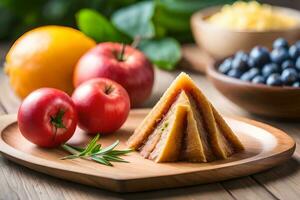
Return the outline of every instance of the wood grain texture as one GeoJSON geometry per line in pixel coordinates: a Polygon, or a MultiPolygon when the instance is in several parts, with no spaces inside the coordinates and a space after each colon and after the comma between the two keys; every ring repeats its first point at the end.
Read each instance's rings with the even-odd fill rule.
{"type": "MultiPolygon", "coordinates": [[[[184,186],[217,181],[252,174],[267,169],[287,160],[294,152],[295,144],[293,140],[283,132],[270,126],[261,123],[246,119],[226,119],[229,125],[237,135],[245,147],[245,151],[235,154],[228,159],[216,161],[208,163],[191,163],[181,162],[160,164],[143,158],[136,152],[132,153],[124,158],[130,163],[116,163],[114,167],[100,166],[96,163],[80,159],[74,160],[60,160],[59,158],[65,156],[65,152],[58,149],[45,149],[39,148],[29,142],[21,135],[15,122],[17,116],[13,115],[6,115],[0,119],[0,130],[1,134],[0,149],[4,156],[17,163],[38,171],[61,178],[118,192],[131,192],[184,186]]],[[[140,122],[144,119],[149,110],[132,110],[126,122],[119,132],[109,136],[102,137],[101,142],[102,146],[108,146],[116,140],[120,140],[120,148],[126,148],[126,141],[140,122]]],[[[84,145],[91,138],[79,129],[72,138],[70,143],[84,145]]]]}
{"type": "Polygon", "coordinates": [[[0,116],[6,114],[5,110],[0,101],[0,116]]]}
{"type": "Polygon", "coordinates": [[[259,184],[253,179],[250,177],[245,177],[237,179],[222,182],[222,184],[226,190],[230,192],[236,199],[240,199],[249,200],[258,199],[271,200],[276,199],[273,194],[268,191],[259,184]]]}
{"type": "Polygon", "coordinates": [[[292,158],[284,164],[271,170],[264,173],[260,173],[253,176],[254,179],[262,185],[275,196],[279,199],[298,199],[300,195],[300,147],[299,149],[300,141],[300,125],[298,121],[292,122],[287,122],[276,120],[272,120],[261,118],[260,121],[268,121],[268,123],[281,128],[286,131],[296,140],[297,146],[294,154],[292,158]]]}
{"type": "Polygon", "coordinates": [[[13,92],[9,84],[9,80],[7,76],[4,74],[2,70],[1,69],[0,78],[0,101],[2,106],[1,107],[8,113],[16,113],[18,109],[19,103],[20,105],[20,101],[18,98],[13,92]]]}
{"type": "Polygon", "coordinates": [[[1,176],[0,187],[1,194],[0,199],[7,200],[16,199],[38,199],[45,200],[43,199],[76,200],[117,199],[162,199],[160,198],[169,199],[186,199],[187,195],[191,199],[196,199],[200,198],[209,199],[224,199],[233,200],[232,196],[219,184],[212,184],[202,185],[186,188],[171,189],[156,191],[125,194],[121,194],[107,191],[96,188],[83,185],[62,180],[36,172],[13,163],[6,159],[0,158],[0,172],[1,176]]]}

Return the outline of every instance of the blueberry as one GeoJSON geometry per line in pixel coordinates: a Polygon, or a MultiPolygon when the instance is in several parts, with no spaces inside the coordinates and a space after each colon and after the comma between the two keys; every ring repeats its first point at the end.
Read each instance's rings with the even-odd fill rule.
{"type": "Polygon", "coordinates": [[[260,69],[258,68],[253,68],[248,71],[252,74],[255,74],[256,75],[260,73],[260,69]]]}
{"type": "Polygon", "coordinates": [[[298,78],[298,74],[296,70],[292,68],[287,68],[289,69],[285,69],[282,73],[281,76],[281,80],[284,85],[291,85],[295,82],[296,82],[298,78]]]}
{"type": "Polygon", "coordinates": [[[260,72],[258,68],[251,68],[251,69],[244,73],[240,78],[241,80],[246,81],[251,81],[255,76],[259,75],[259,71],[260,72]]]}
{"type": "Polygon", "coordinates": [[[249,57],[247,62],[248,66],[248,67],[253,68],[257,66],[257,63],[254,61],[256,60],[251,57],[249,57]]]}
{"type": "Polygon", "coordinates": [[[273,74],[272,74],[267,78],[266,83],[267,85],[272,86],[281,86],[282,84],[280,77],[280,74],[276,73],[275,73],[273,74]]]}
{"type": "Polygon", "coordinates": [[[272,51],[270,57],[271,55],[271,59],[273,63],[274,62],[280,65],[281,65],[282,62],[288,59],[289,59],[289,54],[287,50],[282,48],[279,48],[275,49],[272,51]]]}
{"type": "Polygon", "coordinates": [[[232,62],[232,69],[236,69],[240,71],[244,71],[243,72],[247,70],[248,68],[247,62],[242,59],[244,58],[240,57],[235,57],[232,62]]]}
{"type": "Polygon", "coordinates": [[[239,51],[236,53],[235,52],[234,58],[242,58],[242,60],[247,62],[249,57],[249,55],[245,52],[241,50],[239,51]]]}
{"type": "Polygon", "coordinates": [[[296,69],[300,71],[300,57],[298,57],[295,64],[296,69]]]}
{"type": "Polygon", "coordinates": [[[279,73],[280,71],[280,70],[279,66],[275,63],[269,63],[263,66],[265,67],[262,68],[262,72],[263,76],[267,77],[272,74],[275,73],[279,73]]]}
{"type": "Polygon", "coordinates": [[[283,48],[288,49],[289,45],[287,41],[283,38],[280,38],[276,39],[273,43],[273,47],[274,49],[279,48],[283,48]]]}
{"type": "Polygon", "coordinates": [[[251,81],[253,77],[251,75],[249,72],[246,72],[239,78],[243,81],[251,81]]]}
{"type": "Polygon", "coordinates": [[[292,60],[285,60],[281,65],[281,69],[284,70],[288,68],[294,68],[295,66],[292,60]]]}
{"type": "Polygon", "coordinates": [[[235,78],[240,78],[243,72],[236,69],[232,69],[226,74],[229,76],[235,78]]]}
{"type": "Polygon", "coordinates": [[[218,69],[218,71],[224,74],[229,73],[227,72],[231,69],[232,59],[233,58],[228,58],[224,60],[223,63],[221,63],[218,69]]]}
{"type": "Polygon", "coordinates": [[[250,53],[250,56],[256,64],[256,67],[262,67],[262,66],[270,61],[270,58],[269,51],[264,47],[257,46],[253,48],[250,53]]]}
{"type": "Polygon", "coordinates": [[[266,80],[265,79],[263,76],[259,75],[255,76],[252,80],[252,83],[259,84],[264,84],[266,80]]]}
{"type": "Polygon", "coordinates": [[[296,60],[300,55],[300,43],[298,48],[296,45],[292,45],[289,49],[289,56],[294,60],[296,60]]]}
{"type": "Polygon", "coordinates": [[[246,52],[245,54],[245,52],[241,50],[236,53],[235,54],[235,58],[239,58],[240,57],[241,58],[249,56],[247,54],[246,52]]]}
{"type": "Polygon", "coordinates": [[[295,87],[300,87],[300,82],[294,82],[292,86],[295,87]]]}

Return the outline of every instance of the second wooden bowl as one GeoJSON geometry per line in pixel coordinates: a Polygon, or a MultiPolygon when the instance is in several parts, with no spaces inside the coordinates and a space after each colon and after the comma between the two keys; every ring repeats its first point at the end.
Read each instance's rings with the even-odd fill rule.
{"type": "MultiPolygon", "coordinates": [[[[275,39],[279,37],[283,37],[288,40],[289,43],[293,43],[300,38],[300,21],[298,26],[289,29],[269,31],[249,31],[233,30],[220,27],[217,25],[207,22],[206,19],[210,16],[219,11],[222,7],[211,7],[197,12],[192,16],[191,21],[191,27],[195,41],[199,47],[207,51],[211,55],[215,58],[221,59],[233,54],[239,50],[250,51],[254,46],[259,45],[265,46],[271,49],[272,43],[275,39]]],[[[300,12],[292,9],[274,6],[274,9],[277,11],[293,17],[300,20],[300,12]]]]}
{"type": "Polygon", "coordinates": [[[245,110],[251,113],[269,117],[277,118],[294,119],[300,118],[300,88],[286,87],[273,87],[261,84],[254,84],[237,79],[229,77],[218,72],[217,67],[220,62],[216,62],[215,65],[208,67],[207,72],[208,76],[210,80],[217,89],[226,97],[234,103],[245,110]]]}

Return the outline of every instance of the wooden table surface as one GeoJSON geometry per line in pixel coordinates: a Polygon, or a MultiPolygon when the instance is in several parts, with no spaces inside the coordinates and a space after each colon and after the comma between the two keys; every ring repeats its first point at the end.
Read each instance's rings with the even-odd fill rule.
{"type": "MultiPolygon", "coordinates": [[[[217,92],[204,76],[196,73],[188,72],[216,107],[223,115],[234,116],[242,116],[262,121],[284,130],[296,140],[298,146],[292,159],[282,165],[261,173],[232,180],[209,184],[190,187],[129,194],[120,194],[109,192],[103,190],[65,181],[42,174],[13,163],[0,156],[0,199],[6,200],[13,199],[50,199],[54,200],[59,199],[206,199],[262,199],[266,200],[271,199],[300,199],[300,151],[299,147],[300,143],[300,123],[296,122],[285,122],[262,118],[248,114],[227,100],[217,92]]],[[[19,102],[14,96],[8,85],[8,79],[3,73],[0,67],[0,114],[14,113],[17,111],[19,102]]],[[[146,104],[147,108],[152,106],[180,71],[172,72],[173,73],[156,70],[156,80],[152,97],[146,104]]],[[[5,50],[0,47],[0,58],[4,56],[5,50]]]]}

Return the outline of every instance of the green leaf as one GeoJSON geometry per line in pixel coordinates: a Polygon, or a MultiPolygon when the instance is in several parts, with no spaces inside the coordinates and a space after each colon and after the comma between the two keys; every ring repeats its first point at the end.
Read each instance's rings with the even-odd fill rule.
{"type": "Polygon", "coordinates": [[[151,20],[154,14],[154,3],[151,1],[143,1],[145,2],[140,2],[130,6],[121,9],[115,12],[112,17],[112,21],[115,26],[118,29],[132,38],[134,38],[138,36],[145,38],[151,38],[155,36],[155,29],[153,24],[151,20]]]}
{"type": "Polygon", "coordinates": [[[92,160],[93,160],[101,164],[109,166],[113,166],[110,162],[105,159],[100,157],[92,156],[92,160]]]}
{"type": "Polygon", "coordinates": [[[171,70],[175,69],[176,65],[180,59],[181,57],[181,52],[180,45],[175,39],[171,38],[162,38],[164,39],[149,40],[145,40],[140,43],[139,47],[147,56],[152,62],[160,68],[166,70],[171,70]]]}
{"type": "Polygon", "coordinates": [[[97,142],[100,136],[98,133],[90,142],[91,143],[88,143],[84,151],[83,151],[79,154],[80,156],[90,154],[97,144],[97,142]]]}
{"type": "Polygon", "coordinates": [[[118,140],[111,145],[101,150],[94,154],[96,155],[105,154],[105,153],[110,151],[114,149],[119,143],[119,140],[118,140]]]}
{"type": "Polygon", "coordinates": [[[114,156],[118,156],[127,154],[133,151],[132,149],[128,149],[124,150],[113,150],[107,154],[114,156]]]}
{"type": "Polygon", "coordinates": [[[72,154],[76,154],[80,153],[77,149],[71,146],[71,145],[64,144],[60,146],[62,147],[62,148],[72,154]]]}
{"type": "Polygon", "coordinates": [[[160,38],[165,37],[167,33],[167,29],[159,24],[158,23],[154,23],[155,29],[155,38],[158,38],[156,39],[160,38]]]}
{"type": "Polygon", "coordinates": [[[121,158],[114,156],[104,155],[103,158],[108,161],[119,162],[123,162],[127,163],[129,162],[121,158]]]}
{"type": "Polygon", "coordinates": [[[96,41],[98,42],[111,41],[115,41],[119,42],[127,39],[111,24],[111,22],[99,13],[93,10],[89,9],[81,9],[76,15],[77,23],[78,27],[83,33],[92,38],[96,41]]]}
{"type": "Polygon", "coordinates": [[[73,155],[69,155],[61,158],[63,160],[68,159],[72,159],[80,157],[79,152],[80,154],[80,152],[76,150],[76,149],[69,145],[65,144],[61,146],[63,147],[62,148],[72,154],[73,155]]]}
{"type": "Polygon", "coordinates": [[[97,144],[92,150],[91,152],[92,154],[98,152],[100,150],[101,146],[100,144],[97,144]]]}
{"type": "Polygon", "coordinates": [[[235,1],[236,0],[156,0],[156,4],[161,7],[162,7],[169,13],[171,13],[179,15],[190,15],[195,12],[204,8],[205,8],[217,5],[222,5],[227,3],[231,3],[235,1]]]}
{"type": "Polygon", "coordinates": [[[155,13],[153,19],[156,26],[158,25],[164,28],[168,31],[168,37],[174,37],[174,34],[170,33],[183,33],[184,40],[189,40],[190,28],[190,18],[193,13],[199,10],[209,7],[221,4],[234,2],[234,0],[155,0],[156,7],[155,8],[155,13]]]}
{"type": "Polygon", "coordinates": [[[71,148],[75,150],[80,152],[84,151],[84,148],[75,146],[68,144],[63,144],[66,145],[71,148]]]}
{"type": "Polygon", "coordinates": [[[61,160],[73,159],[81,157],[78,155],[67,155],[69,156],[62,157],[61,160]]]}
{"type": "Polygon", "coordinates": [[[124,155],[132,151],[131,149],[119,150],[114,150],[115,147],[119,144],[118,140],[111,145],[103,149],[101,149],[101,144],[97,144],[97,140],[99,139],[99,134],[98,134],[87,144],[85,149],[79,147],[75,147],[66,144],[62,145],[62,149],[63,148],[67,151],[73,155],[69,155],[62,158],[63,160],[68,159],[82,158],[85,159],[92,160],[98,163],[109,166],[114,166],[110,163],[112,162],[127,162],[125,163],[129,162],[125,160],[119,157],[119,156],[124,155]]]}
{"type": "Polygon", "coordinates": [[[156,26],[158,26],[162,27],[166,29],[170,32],[170,31],[175,32],[181,32],[190,30],[190,16],[185,17],[178,17],[178,15],[174,15],[173,13],[169,13],[165,11],[165,10],[158,7],[156,10],[154,18],[154,22],[156,26]]]}

